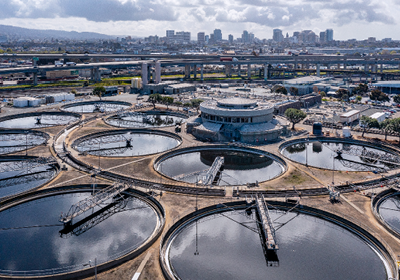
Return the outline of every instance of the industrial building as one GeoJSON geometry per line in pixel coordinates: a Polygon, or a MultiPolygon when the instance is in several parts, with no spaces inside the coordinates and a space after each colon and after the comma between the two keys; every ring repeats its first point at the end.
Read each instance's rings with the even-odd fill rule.
{"type": "Polygon", "coordinates": [[[277,139],[287,125],[286,122],[281,122],[277,119],[273,117],[274,105],[267,103],[262,103],[252,100],[237,98],[231,98],[220,100],[211,100],[200,103],[201,117],[195,117],[188,121],[188,125],[189,131],[196,137],[200,139],[207,139],[213,141],[238,141],[255,144],[270,141],[277,139]]]}

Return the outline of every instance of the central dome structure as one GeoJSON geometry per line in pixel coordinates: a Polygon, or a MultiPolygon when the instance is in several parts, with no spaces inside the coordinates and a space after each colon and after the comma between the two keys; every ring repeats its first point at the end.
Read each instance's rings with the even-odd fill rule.
{"type": "Polygon", "coordinates": [[[200,105],[201,115],[188,121],[188,132],[193,134],[196,137],[203,140],[218,141],[239,141],[247,143],[260,143],[275,140],[281,133],[285,125],[273,117],[274,108],[273,104],[264,102],[262,103],[254,100],[239,98],[231,98],[227,99],[215,100],[214,99],[203,102],[200,105]]]}

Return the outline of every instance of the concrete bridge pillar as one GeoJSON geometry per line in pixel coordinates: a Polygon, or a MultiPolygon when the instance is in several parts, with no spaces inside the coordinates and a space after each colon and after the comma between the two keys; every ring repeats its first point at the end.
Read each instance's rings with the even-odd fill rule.
{"type": "Polygon", "coordinates": [[[101,75],[100,71],[98,67],[94,68],[94,78],[95,82],[101,82],[101,75]]]}
{"type": "Polygon", "coordinates": [[[316,73],[317,77],[320,77],[320,66],[319,62],[316,66],[316,73]]]}
{"type": "Polygon", "coordinates": [[[251,64],[248,64],[248,67],[247,76],[249,80],[251,77],[251,64]]]}
{"type": "Polygon", "coordinates": [[[161,82],[161,64],[158,60],[155,64],[155,83],[158,84],[161,82]]]}
{"type": "Polygon", "coordinates": [[[383,64],[380,64],[380,73],[383,73],[383,64]]]}
{"type": "Polygon", "coordinates": [[[142,63],[141,67],[141,71],[142,85],[147,85],[148,83],[148,64],[146,63],[142,63]]]}
{"type": "Polygon", "coordinates": [[[185,65],[185,78],[190,78],[190,73],[191,75],[190,71],[191,73],[190,66],[191,65],[185,65]]]}
{"type": "Polygon", "coordinates": [[[194,79],[198,78],[197,77],[197,65],[196,64],[194,65],[193,66],[194,79]]]}
{"type": "Polygon", "coordinates": [[[369,64],[365,63],[364,66],[364,72],[367,73],[369,72],[369,64]]]}
{"type": "Polygon", "coordinates": [[[346,70],[347,68],[347,63],[345,61],[343,64],[343,69],[346,70]]]}
{"type": "Polygon", "coordinates": [[[268,77],[268,65],[266,64],[265,63],[263,69],[264,67],[264,80],[267,81],[268,77]]]}
{"type": "Polygon", "coordinates": [[[204,64],[200,65],[200,69],[201,81],[205,80],[204,79],[203,75],[204,69],[204,65],[202,65],[204,64]]]}
{"type": "MultiPolygon", "coordinates": [[[[241,77],[241,64],[238,64],[238,76],[241,77]]],[[[399,70],[400,68],[400,63],[399,65],[399,70]]]]}
{"type": "Polygon", "coordinates": [[[33,74],[33,85],[35,85],[35,87],[38,83],[37,73],[35,71],[33,74]]]}
{"type": "Polygon", "coordinates": [[[94,71],[93,67],[91,70],[90,68],[90,78],[91,80],[95,80],[94,71]]]}
{"type": "Polygon", "coordinates": [[[232,65],[228,64],[226,64],[225,67],[225,73],[226,77],[231,77],[231,71],[232,65]]]}

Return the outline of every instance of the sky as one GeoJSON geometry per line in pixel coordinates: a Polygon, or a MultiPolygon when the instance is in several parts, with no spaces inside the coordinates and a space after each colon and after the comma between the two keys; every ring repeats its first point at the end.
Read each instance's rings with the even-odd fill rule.
{"type": "Polygon", "coordinates": [[[329,28],[334,29],[334,40],[356,39],[361,40],[370,37],[400,39],[400,0],[0,0],[0,24],[37,29],[49,29],[84,32],[96,32],[109,35],[145,37],[151,35],[165,36],[167,28],[177,31],[191,31],[192,40],[196,38],[198,32],[212,33],[215,28],[222,29],[223,39],[228,39],[228,34],[232,34],[235,38],[240,36],[244,30],[254,33],[259,39],[272,39],[272,30],[276,28],[282,29],[284,35],[292,36],[293,32],[312,29],[316,34],[329,28]]]}

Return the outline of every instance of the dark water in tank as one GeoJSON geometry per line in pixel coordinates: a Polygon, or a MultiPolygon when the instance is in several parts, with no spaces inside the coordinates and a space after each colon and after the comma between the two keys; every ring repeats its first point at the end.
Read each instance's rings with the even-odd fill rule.
{"type": "MultiPolygon", "coordinates": [[[[362,240],[350,232],[332,223],[303,214],[288,213],[274,222],[279,248],[277,252],[277,259],[269,259],[269,265],[265,258],[258,233],[248,228],[256,229],[254,214],[247,217],[244,210],[238,210],[201,218],[197,223],[197,251],[196,247],[196,221],[192,223],[181,231],[172,242],[169,254],[171,265],[180,279],[186,280],[209,279],[230,280],[234,279],[271,280],[293,279],[300,280],[316,280],[359,279],[368,280],[387,279],[384,263],[376,253],[362,240]],[[273,263],[279,266],[269,266],[273,263]]],[[[273,221],[283,214],[271,211],[271,216],[273,221]]]]}
{"type": "MultiPolygon", "coordinates": [[[[61,213],[66,212],[70,209],[71,205],[87,197],[89,193],[62,194],[39,199],[22,204],[5,211],[0,212],[0,223],[2,230],[0,230],[1,249],[0,260],[0,273],[5,273],[4,270],[25,271],[31,272],[35,270],[48,270],[47,275],[53,272],[58,273],[86,268],[90,260],[93,266],[96,257],[98,265],[127,253],[143,244],[151,235],[157,225],[157,216],[154,210],[149,205],[133,197],[127,200],[126,203],[112,209],[113,213],[101,221],[101,216],[96,216],[100,222],[92,227],[88,226],[87,231],[78,230],[73,234],[62,235],[58,232],[64,228],[59,221],[61,213]],[[3,230],[7,228],[13,229],[3,230]]],[[[75,218],[74,223],[100,209],[96,206],[96,210],[87,211],[84,215],[75,218]]]]}
{"type": "Polygon", "coordinates": [[[135,156],[158,153],[174,148],[180,144],[180,141],[174,138],[162,135],[142,133],[129,133],[98,137],[81,142],[76,148],[80,152],[86,152],[91,155],[112,156],[122,157],[131,156],[135,156]]]}
{"type": "Polygon", "coordinates": [[[177,123],[183,123],[186,119],[181,117],[169,115],[149,114],[138,114],[136,115],[124,116],[120,118],[111,118],[107,120],[108,123],[114,126],[130,128],[137,128],[158,127],[162,127],[174,125],[177,123]]]}
{"type": "Polygon", "coordinates": [[[15,128],[26,129],[56,126],[59,125],[65,125],[74,122],[78,120],[78,118],[74,116],[62,115],[42,115],[42,116],[34,116],[11,119],[0,122],[0,127],[5,128],[15,128]],[[40,119],[40,124],[37,119],[39,117],[40,119]]]}
{"type": "Polygon", "coordinates": [[[64,110],[69,112],[82,113],[105,112],[109,112],[116,111],[128,108],[131,106],[127,105],[109,103],[105,103],[101,102],[103,103],[88,104],[84,105],[78,105],[65,108],[64,110]]]}
{"type": "Polygon", "coordinates": [[[358,145],[342,143],[318,142],[310,142],[308,143],[297,143],[284,148],[281,153],[288,158],[292,160],[303,164],[307,164],[314,167],[344,171],[373,171],[375,167],[388,169],[400,166],[398,165],[389,165],[384,162],[376,161],[349,153],[347,151],[351,152],[356,149],[362,152],[374,152],[372,158],[376,159],[382,155],[390,157],[395,156],[398,160],[398,156],[386,152],[378,149],[375,149],[358,145]],[[336,150],[343,150],[342,158],[337,158],[336,150]],[[371,165],[367,167],[365,164],[371,165]]]}
{"type": "Polygon", "coordinates": [[[54,168],[49,165],[38,166],[36,167],[12,171],[8,170],[4,172],[2,167],[15,163],[15,161],[0,161],[0,197],[4,197],[10,195],[16,194],[22,192],[35,188],[45,183],[50,180],[55,176],[56,172],[54,168]]]}
{"type": "Polygon", "coordinates": [[[279,175],[284,171],[282,166],[277,162],[267,156],[250,153],[225,150],[207,150],[209,151],[193,152],[187,153],[171,157],[163,161],[159,164],[158,171],[170,177],[174,177],[175,179],[192,183],[198,181],[203,171],[208,170],[217,156],[224,156],[225,161],[221,179],[217,185],[242,185],[242,184],[259,182],[271,179],[279,175]]]}
{"type": "Polygon", "coordinates": [[[400,234],[400,195],[396,195],[388,198],[380,204],[379,208],[379,212],[384,221],[394,230],[398,233],[400,234]]]}
{"type": "Polygon", "coordinates": [[[2,154],[20,151],[45,143],[46,139],[46,138],[39,135],[37,135],[30,133],[25,134],[23,133],[8,133],[6,134],[0,134],[0,154],[2,154]]]}

